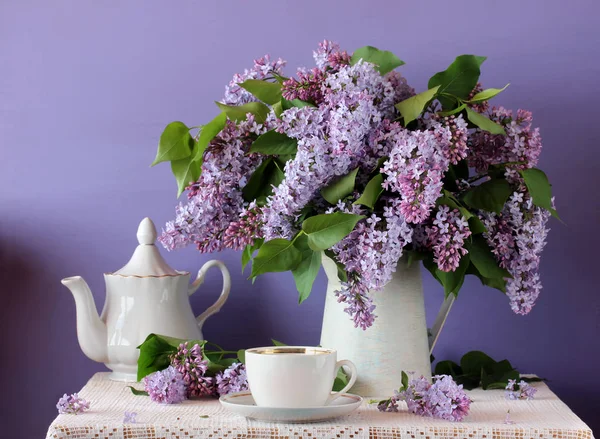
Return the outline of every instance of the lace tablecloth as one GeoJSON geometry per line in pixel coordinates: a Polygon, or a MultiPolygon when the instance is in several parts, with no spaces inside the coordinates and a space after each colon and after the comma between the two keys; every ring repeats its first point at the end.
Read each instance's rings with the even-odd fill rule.
{"type": "Polygon", "coordinates": [[[152,402],[147,396],[134,396],[124,383],[114,382],[107,379],[107,373],[97,373],[79,393],[91,403],[91,410],[81,415],[59,415],[49,427],[46,439],[117,438],[141,439],[258,438],[343,438],[412,439],[455,438],[484,439],[507,438],[532,439],[593,439],[592,431],[543,383],[533,384],[539,389],[533,401],[505,401],[503,391],[478,389],[468,392],[473,401],[470,414],[463,422],[455,423],[413,415],[406,412],[406,407],[401,404],[399,413],[379,413],[374,405],[368,405],[366,401],[359,410],[350,415],[325,422],[301,424],[280,424],[252,421],[226,411],[216,399],[191,400],[177,405],[163,405],[152,402]],[[123,424],[124,411],[137,412],[137,424],[123,424]],[[504,423],[508,409],[513,424],[504,423]]]}

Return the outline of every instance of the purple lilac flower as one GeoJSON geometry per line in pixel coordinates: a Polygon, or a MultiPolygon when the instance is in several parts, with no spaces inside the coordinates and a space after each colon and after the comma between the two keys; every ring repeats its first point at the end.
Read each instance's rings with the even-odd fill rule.
{"type": "Polygon", "coordinates": [[[507,282],[506,291],[512,309],[515,313],[523,315],[528,314],[536,302],[542,287],[539,276],[540,255],[545,245],[546,237],[549,230],[545,227],[550,215],[545,209],[534,206],[530,197],[521,192],[515,192],[511,196],[500,214],[480,212],[480,216],[487,230],[484,235],[501,267],[507,269],[512,276],[507,282]]]}
{"type": "Polygon", "coordinates": [[[83,413],[88,410],[89,410],[90,406],[89,402],[79,396],[77,392],[69,395],[65,394],[59,400],[56,406],[59,414],[75,414],[75,415],[83,413]]]}
{"type": "Polygon", "coordinates": [[[171,364],[181,373],[186,386],[188,397],[211,396],[216,393],[214,377],[204,376],[208,369],[208,361],[204,360],[203,349],[198,343],[190,347],[187,341],[179,345],[178,350],[171,358],[171,364]]]}
{"type": "Polygon", "coordinates": [[[241,363],[234,363],[225,370],[216,375],[216,379],[218,395],[222,396],[231,393],[244,391],[249,389],[248,384],[245,366],[241,363]]]}
{"type": "MultiPolygon", "coordinates": [[[[472,108],[476,111],[480,113],[484,113],[488,111],[489,107],[489,102],[487,101],[483,101],[483,102],[471,104],[467,104],[468,106],[472,108]]],[[[467,98],[467,101],[472,99],[475,95],[483,90],[482,84],[478,82],[467,98]]]]}
{"type": "Polygon", "coordinates": [[[241,211],[239,215],[239,219],[230,223],[223,236],[223,242],[226,248],[237,250],[242,250],[245,246],[254,244],[256,239],[262,238],[262,209],[257,206],[255,202],[251,202],[249,206],[241,211]]]}
{"type": "Polygon", "coordinates": [[[515,422],[511,420],[510,414],[510,410],[508,410],[506,414],[505,419],[503,423],[506,424],[511,425],[515,423],[515,422]]]}
{"type": "Polygon", "coordinates": [[[184,381],[183,376],[175,367],[169,366],[168,368],[158,371],[146,376],[143,380],[145,389],[152,401],[167,404],[172,404],[179,403],[187,399],[186,385],[184,381]]]}
{"type": "Polygon", "coordinates": [[[516,380],[509,380],[507,385],[505,389],[505,395],[506,399],[513,400],[529,400],[534,399],[535,392],[536,394],[538,390],[523,380],[520,381],[517,386],[516,380]]]}
{"type": "MultiPolygon", "coordinates": [[[[336,291],[338,301],[346,305],[345,311],[353,317],[355,327],[367,328],[373,325],[375,317],[373,313],[375,307],[370,293],[382,289],[390,281],[399,260],[403,253],[404,246],[412,241],[412,231],[401,213],[398,199],[390,199],[385,204],[383,218],[373,214],[368,218],[359,222],[352,232],[332,248],[338,261],[344,265],[348,276],[348,282],[343,282],[341,290],[336,291]]],[[[341,202],[336,209],[340,211],[352,213],[362,213],[357,206],[347,209],[341,202]]]]}
{"type": "Polygon", "coordinates": [[[468,415],[471,401],[463,389],[463,385],[457,385],[450,375],[437,375],[433,377],[433,385],[424,377],[417,378],[411,377],[408,387],[398,392],[395,397],[399,400],[406,401],[409,411],[421,416],[438,418],[450,421],[461,421],[468,415]]]}
{"type": "Polygon", "coordinates": [[[511,110],[493,107],[490,113],[490,119],[504,126],[507,135],[494,135],[482,130],[478,130],[470,136],[470,147],[468,159],[470,166],[475,167],[478,172],[486,172],[490,165],[505,163],[521,163],[518,168],[530,168],[536,166],[542,147],[541,136],[538,128],[532,129],[532,112],[519,109],[515,118],[511,110]]]}
{"type": "Polygon", "coordinates": [[[250,70],[246,69],[243,74],[235,74],[232,80],[226,88],[225,96],[223,100],[224,104],[237,106],[256,100],[254,96],[238,85],[248,79],[257,79],[261,80],[273,74],[271,73],[281,74],[286,62],[280,58],[275,61],[271,61],[269,55],[265,55],[264,57],[254,60],[254,65],[250,70]]]}
{"type": "Polygon", "coordinates": [[[429,247],[433,250],[434,260],[440,270],[447,272],[454,271],[459,266],[460,260],[468,251],[464,247],[465,241],[471,234],[468,223],[462,215],[457,209],[451,209],[447,206],[439,206],[436,216],[431,227],[426,227],[427,240],[429,247]]]}
{"type": "Polygon", "coordinates": [[[126,411],[124,414],[124,416],[123,423],[126,424],[136,423],[137,421],[136,422],[137,413],[135,412],[130,412],[126,411]]]}
{"type": "Polygon", "coordinates": [[[451,164],[457,165],[456,164],[467,157],[467,153],[468,147],[467,143],[468,135],[468,129],[466,121],[463,119],[462,115],[457,116],[451,115],[453,116],[440,117],[436,117],[432,120],[439,122],[442,126],[447,127],[450,131],[450,140],[447,139],[447,133],[442,131],[436,130],[434,125],[434,132],[441,134],[440,143],[447,145],[442,151],[451,164]]]}
{"type": "Polygon", "coordinates": [[[247,120],[236,124],[229,120],[224,129],[210,144],[206,151],[200,179],[191,185],[188,203],[180,203],[176,210],[176,219],[167,223],[159,239],[167,250],[173,250],[194,243],[201,252],[212,252],[224,250],[228,242],[224,242],[223,236],[232,222],[239,221],[239,217],[245,210],[241,188],[245,185],[253,171],[259,165],[261,158],[255,154],[248,155],[247,151],[254,138],[270,129],[268,120],[265,124],[256,124],[252,115],[248,115],[247,120]]]}
{"type": "Polygon", "coordinates": [[[378,402],[377,409],[381,412],[398,412],[398,400],[396,397],[392,397],[389,399],[378,402]]]}
{"type": "Polygon", "coordinates": [[[383,185],[385,189],[400,194],[401,199],[400,210],[409,223],[419,224],[426,220],[440,195],[443,184],[442,179],[449,166],[449,161],[444,152],[448,147],[452,135],[449,128],[437,123],[432,131],[408,131],[397,123],[387,123],[373,141],[377,143],[388,143],[389,146],[382,145],[382,150],[390,150],[389,159],[385,162],[381,171],[387,175],[383,185]]]}

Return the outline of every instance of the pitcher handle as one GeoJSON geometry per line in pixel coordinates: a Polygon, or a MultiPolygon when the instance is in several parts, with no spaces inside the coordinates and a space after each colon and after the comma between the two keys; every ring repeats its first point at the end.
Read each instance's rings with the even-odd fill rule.
{"type": "Polygon", "coordinates": [[[214,266],[218,267],[221,272],[223,280],[223,287],[220,295],[216,302],[208,308],[201,314],[196,319],[198,326],[201,328],[206,319],[219,311],[228,298],[231,287],[231,283],[230,274],[227,268],[223,262],[218,260],[210,260],[203,265],[198,272],[196,280],[191,284],[188,291],[189,295],[193,294],[204,281],[205,276],[208,269],[214,266]]]}
{"type": "Polygon", "coordinates": [[[448,315],[453,304],[455,300],[455,295],[450,293],[443,302],[436,318],[432,327],[429,331],[430,332],[428,337],[430,353],[431,354],[436,343],[439,337],[441,331],[446,321],[448,315]]]}

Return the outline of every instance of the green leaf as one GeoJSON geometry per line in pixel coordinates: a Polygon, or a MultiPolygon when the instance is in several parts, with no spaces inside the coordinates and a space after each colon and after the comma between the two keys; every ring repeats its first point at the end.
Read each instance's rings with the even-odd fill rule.
{"type": "Polygon", "coordinates": [[[360,60],[374,64],[377,66],[377,70],[383,75],[391,71],[405,63],[396,56],[392,52],[380,50],[372,46],[366,46],[356,50],[353,54],[350,61],[351,65],[355,65],[360,60]]]}
{"type": "Polygon", "coordinates": [[[206,419],[207,419],[211,416],[207,415],[200,415],[199,418],[206,419]]]}
{"type": "Polygon", "coordinates": [[[322,252],[312,250],[308,244],[308,236],[304,234],[298,237],[294,243],[295,247],[302,253],[302,259],[296,268],[292,270],[296,286],[299,293],[299,305],[308,298],[311,292],[313,284],[321,267],[322,252]]]}
{"type": "Polygon", "coordinates": [[[472,216],[472,217],[468,219],[469,227],[470,230],[473,235],[480,234],[486,232],[486,228],[482,221],[476,216],[472,216]]]}
{"type": "Polygon", "coordinates": [[[451,294],[455,294],[457,296],[464,279],[465,274],[470,262],[469,257],[469,253],[461,257],[459,264],[455,271],[446,272],[436,269],[436,276],[441,282],[444,288],[445,297],[447,297],[451,294]]]}
{"type": "Polygon", "coordinates": [[[272,342],[274,346],[286,346],[288,345],[284,343],[274,339],[271,339],[272,342]]]}
{"type": "Polygon", "coordinates": [[[219,102],[215,102],[218,107],[224,112],[225,112],[228,118],[237,122],[246,120],[248,112],[249,113],[253,114],[257,123],[262,123],[265,121],[270,109],[264,104],[260,102],[252,102],[238,106],[231,106],[219,102]]]}
{"type": "Polygon", "coordinates": [[[332,391],[337,392],[341,391],[348,383],[348,378],[342,367],[340,367],[337,372],[336,378],[335,378],[333,386],[332,391]]]}
{"type": "Polygon", "coordinates": [[[466,104],[463,104],[454,109],[446,111],[437,112],[437,115],[444,117],[445,117],[457,114],[464,110],[467,106],[466,104]]]}
{"type": "Polygon", "coordinates": [[[310,106],[315,107],[315,105],[310,102],[299,100],[301,99],[287,100],[284,98],[281,99],[282,108],[284,111],[293,108],[304,108],[302,107],[310,106]]]}
{"type": "Polygon", "coordinates": [[[254,79],[248,79],[238,85],[243,88],[260,100],[270,105],[273,105],[281,101],[281,84],[254,79]]]}
{"type": "Polygon", "coordinates": [[[254,141],[250,147],[249,153],[261,153],[267,155],[283,155],[296,154],[297,150],[297,140],[289,137],[286,135],[273,130],[271,130],[261,135],[254,141]]]}
{"type": "Polygon", "coordinates": [[[347,274],[345,270],[345,266],[341,263],[337,261],[334,253],[330,250],[325,250],[324,252],[326,256],[330,258],[336,265],[337,271],[337,275],[338,279],[342,282],[347,282],[348,280],[347,274]]]}
{"type": "Polygon", "coordinates": [[[253,259],[254,252],[260,248],[264,241],[263,237],[254,241],[254,244],[250,244],[246,245],[242,253],[242,274],[245,269],[246,265],[253,259]]]}
{"type": "Polygon", "coordinates": [[[349,234],[354,228],[357,222],[365,217],[360,215],[338,212],[330,214],[322,214],[311,217],[305,220],[302,225],[302,229],[308,236],[308,245],[314,250],[324,250],[328,249],[337,243],[349,234]]]}
{"type": "Polygon", "coordinates": [[[401,383],[403,387],[403,389],[407,389],[409,384],[409,380],[408,376],[405,371],[401,371],[401,383]]]}
{"type": "Polygon", "coordinates": [[[162,162],[180,160],[189,157],[191,153],[190,145],[192,144],[193,140],[189,133],[189,129],[183,122],[176,121],[167,125],[160,137],[156,156],[151,166],[155,166],[157,164],[162,162]]]}
{"type": "Polygon", "coordinates": [[[237,355],[239,362],[245,364],[245,349],[241,349],[237,351],[237,355]]]}
{"type": "Polygon", "coordinates": [[[126,386],[126,388],[129,388],[134,395],[139,396],[148,396],[148,392],[141,390],[136,389],[132,386],[126,386]]]}
{"type": "Polygon", "coordinates": [[[201,173],[201,162],[194,160],[198,151],[198,144],[194,142],[194,145],[192,151],[191,156],[183,159],[171,161],[171,170],[176,179],[178,187],[178,192],[177,196],[179,197],[190,184],[197,181],[201,173]]]}
{"type": "Polygon", "coordinates": [[[382,184],[383,182],[383,174],[376,174],[367,184],[362,194],[353,204],[358,205],[362,205],[373,209],[383,190],[382,184]]]}
{"type": "Polygon", "coordinates": [[[242,189],[242,193],[244,200],[250,202],[263,196],[268,196],[272,194],[273,186],[278,186],[283,180],[285,176],[284,174],[276,163],[272,158],[268,158],[261,163],[255,170],[246,184],[242,189]]]}
{"type": "Polygon", "coordinates": [[[492,134],[506,135],[504,128],[499,124],[491,120],[485,116],[475,111],[468,107],[465,108],[469,121],[481,129],[488,132],[492,134]]]}
{"type": "Polygon", "coordinates": [[[560,220],[556,210],[552,206],[552,201],[551,186],[545,173],[539,169],[535,168],[530,168],[532,169],[521,170],[520,173],[524,180],[534,205],[546,209],[556,218],[560,220]]]}
{"type": "Polygon", "coordinates": [[[202,127],[200,134],[198,138],[198,148],[194,156],[194,160],[202,162],[204,152],[211,141],[221,132],[224,127],[226,123],[227,118],[226,114],[222,112],[207,124],[202,127]]]}
{"type": "Polygon", "coordinates": [[[396,104],[395,106],[399,111],[404,119],[404,126],[407,126],[411,122],[419,117],[425,109],[429,102],[433,100],[436,95],[440,85],[406,99],[396,104]]]}
{"type": "Polygon", "coordinates": [[[224,358],[222,353],[218,351],[214,352],[209,352],[205,350],[203,352],[203,358],[207,363],[207,376],[214,376],[218,373],[226,369],[234,363],[237,362],[237,358],[224,358]]]}
{"type": "Polygon", "coordinates": [[[277,118],[281,118],[280,117],[283,111],[282,105],[280,100],[280,102],[276,103],[272,105],[272,109],[277,118]]]}
{"type": "Polygon", "coordinates": [[[460,366],[454,362],[450,360],[444,360],[446,361],[441,361],[436,364],[435,371],[435,375],[448,375],[454,378],[458,376],[464,374],[460,366]]]}
{"type": "MultiPolygon", "coordinates": [[[[477,84],[480,74],[480,67],[486,57],[470,55],[462,55],[457,57],[453,63],[444,71],[437,73],[431,77],[428,83],[428,88],[430,89],[437,86],[441,86],[438,91],[441,95],[442,93],[455,96],[461,99],[466,99],[477,84]]],[[[451,109],[455,101],[449,97],[439,96],[438,99],[442,104],[444,110],[451,109]]]]}
{"type": "Polygon", "coordinates": [[[464,194],[463,199],[464,203],[473,208],[489,212],[501,213],[507,200],[513,192],[513,191],[509,183],[504,179],[492,179],[470,189],[464,194]]]}
{"type": "Polygon", "coordinates": [[[475,267],[483,277],[491,279],[501,278],[510,278],[512,277],[509,272],[499,266],[485,239],[482,235],[476,235],[472,237],[472,242],[466,246],[469,252],[471,261],[475,267]]]}
{"type": "MultiPolygon", "coordinates": [[[[138,363],[137,380],[139,381],[144,377],[154,372],[165,369],[170,365],[171,359],[171,355],[178,351],[178,346],[186,340],[154,334],[152,332],[138,348],[140,352],[138,363]]],[[[201,340],[188,340],[192,344],[200,344],[203,348],[205,341],[201,340]]]]}
{"type": "Polygon", "coordinates": [[[321,189],[321,194],[325,200],[334,205],[340,200],[341,200],[354,191],[355,182],[359,167],[350,172],[346,175],[339,178],[325,187],[321,189]]]}
{"type": "Polygon", "coordinates": [[[251,278],[267,272],[281,272],[294,269],[302,260],[302,255],[298,249],[294,246],[292,242],[282,238],[278,238],[266,242],[262,245],[258,253],[253,262],[251,278]]]}
{"type": "Polygon", "coordinates": [[[495,361],[490,357],[486,354],[480,351],[470,351],[461,357],[460,365],[464,374],[472,376],[480,377],[482,368],[484,369],[491,368],[495,361]]]}
{"type": "Polygon", "coordinates": [[[465,102],[474,103],[478,103],[486,101],[494,97],[506,89],[510,84],[506,84],[502,89],[492,88],[487,89],[480,92],[474,95],[471,99],[465,102]]]}
{"type": "Polygon", "coordinates": [[[473,264],[472,262],[467,270],[467,274],[472,274],[479,278],[482,284],[498,290],[504,293],[506,292],[506,280],[503,278],[487,278],[481,275],[481,274],[473,264]]]}

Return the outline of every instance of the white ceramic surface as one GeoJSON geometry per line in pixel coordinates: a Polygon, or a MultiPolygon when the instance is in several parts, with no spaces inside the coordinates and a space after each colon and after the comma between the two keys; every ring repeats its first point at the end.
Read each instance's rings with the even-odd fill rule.
{"type": "Polygon", "coordinates": [[[86,282],[79,276],[66,278],[61,281],[73,294],[76,304],[78,341],[83,351],[90,359],[105,363],[113,372],[111,379],[122,381],[137,381],[137,360],[140,352],[137,348],[151,332],[183,339],[203,339],[201,328],[207,318],[220,310],[228,297],[231,285],[229,272],[222,262],[214,260],[205,263],[199,271],[195,281],[189,285],[190,272],[174,271],[164,260],[154,244],[156,237],[156,228],[148,217],[140,223],[137,236],[139,244],[129,262],[117,272],[105,274],[106,298],[102,314],[98,315],[92,294],[86,282]],[[214,266],[220,268],[223,278],[223,288],[217,301],[198,317],[194,316],[189,301],[189,295],[193,294],[203,282],[207,270],[214,266]]]}
{"type": "Polygon", "coordinates": [[[362,398],[358,396],[349,394],[343,394],[328,406],[297,408],[284,408],[262,407],[256,405],[251,393],[247,391],[226,395],[221,397],[220,402],[225,408],[233,412],[251,419],[270,422],[283,422],[290,423],[322,421],[350,414],[354,411],[359,408],[362,403],[362,398]]]}
{"type": "Polygon", "coordinates": [[[409,268],[404,260],[400,261],[392,279],[382,291],[373,292],[372,296],[376,307],[375,312],[377,316],[372,327],[365,330],[355,327],[345,310],[343,304],[338,303],[335,292],[341,288],[337,273],[336,263],[324,255],[322,263],[328,278],[328,284],[320,344],[337,350],[339,356],[353,361],[358,369],[358,379],[351,392],[364,396],[375,397],[387,397],[391,389],[398,388],[402,371],[414,371],[418,375],[431,377],[430,351],[435,343],[454,299],[452,294],[443,304],[429,337],[426,322],[423,291],[419,264],[412,264],[409,268]]]}
{"type": "Polygon", "coordinates": [[[353,363],[347,360],[337,361],[337,352],[331,349],[312,347],[286,346],[274,346],[246,350],[245,359],[249,386],[257,405],[264,407],[296,408],[315,407],[329,405],[343,393],[350,389],[356,380],[357,375],[356,368],[353,363]],[[352,370],[348,385],[339,392],[331,392],[338,368],[345,366],[352,370]]]}

